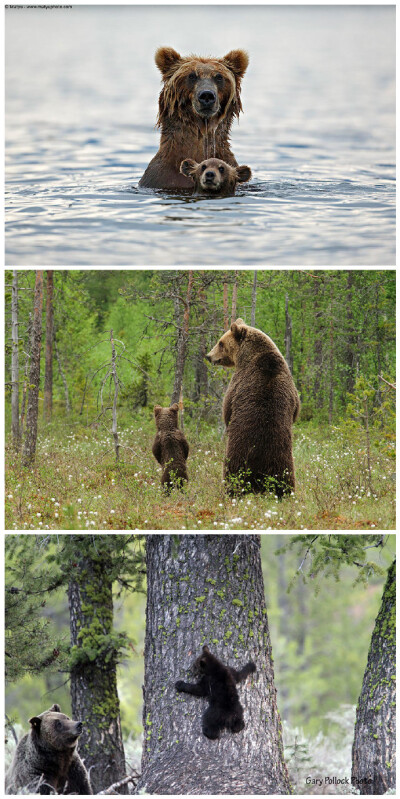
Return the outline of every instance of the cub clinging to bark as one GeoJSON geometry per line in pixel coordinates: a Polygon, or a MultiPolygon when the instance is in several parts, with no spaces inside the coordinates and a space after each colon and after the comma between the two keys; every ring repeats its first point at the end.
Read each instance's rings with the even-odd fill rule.
{"type": "Polygon", "coordinates": [[[248,65],[248,54],[242,50],[232,50],[222,58],[205,58],[193,55],[182,56],[170,47],[160,47],[155,53],[155,62],[162,75],[163,87],[159,97],[158,126],[162,129],[159,149],[142,176],[138,186],[153,188],[192,188],[192,183],[188,177],[180,173],[180,164],[188,154],[198,162],[203,160],[207,152],[211,152],[211,144],[215,156],[233,166],[237,165],[229,144],[229,135],[233,119],[242,111],[241,96],[241,81],[248,65]]]}
{"type": "Polygon", "coordinates": [[[89,778],[84,765],[77,751],[77,742],[84,726],[81,721],[74,721],[62,713],[59,704],[53,704],[50,709],[30,719],[31,729],[18,743],[12,763],[6,775],[6,794],[16,794],[20,788],[26,787],[29,793],[49,794],[53,792],[63,794],[66,787],[66,793],[74,793],[82,795],[92,794],[89,778]]]}
{"type": "Polygon", "coordinates": [[[235,371],[223,401],[223,415],[228,437],[224,469],[224,475],[228,492],[232,494],[248,491],[259,492],[270,490],[280,498],[295,489],[295,481],[292,448],[292,424],[298,417],[300,406],[299,397],[286,361],[272,340],[260,330],[249,326],[241,319],[237,319],[206,357],[212,364],[233,367],[235,371]]]}
{"type": "Polygon", "coordinates": [[[191,178],[194,184],[194,192],[211,196],[216,196],[220,197],[233,196],[238,182],[247,182],[251,177],[251,171],[249,167],[245,165],[239,166],[232,166],[221,160],[214,158],[204,160],[200,163],[196,163],[193,159],[185,159],[181,164],[180,171],[191,178]]]}
{"type": "Polygon", "coordinates": [[[189,446],[184,434],[178,427],[178,413],[179,407],[178,403],[174,403],[171,407],[164,408],[158,405],[154,406],[154,413],[157,430],[152,449],[153,455],[162,466],[163,470],[161,481],[162,486],[168,491],[175,487],[181,488],[184,481],[189,481],[186,462],[189,452],[189,446]]]}
{"type": "Polygon", "coordinates": [[[196,661],[193,668],[200,678],[198,682],[194,684],[180,680],[175,683],[176,690],[185,693],[200,697],[205,697],[209,698],[209,704],[203,715],[202,726],[203,734],[211,740],[218,739],[224,728],[236,734],[244,729],[243,710],[239,700],[236,684],[245,680],[247,676],[256,671],[256,666],[251,660],[239,671],[222,663],[216,656],[212,655],[207,646],[204,644],[202,653],[196,661]]]}

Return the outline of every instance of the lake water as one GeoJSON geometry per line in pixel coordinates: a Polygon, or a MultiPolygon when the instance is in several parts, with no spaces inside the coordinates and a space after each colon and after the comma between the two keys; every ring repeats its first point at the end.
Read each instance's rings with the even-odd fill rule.
{"type": "Polygon", "coordinates": [[[250,6],[75,6],[70,9],[6,9],[6,264],[11,265],[245,265],[395,265],[395,16],[394,7],[250,6]],[[243,81],[243,113],[232,129],[232,148],[238,162],[252,167],[253,181],[240,187],[235,198],[217,200],[137,189],[138,180],[158,147],[159,134],[155,127],[160,78],[154,63],[154,53],[159,45],[170,45],[180,52],[219,56],[241,46],[249,51],[250,65],[243,81]]]}

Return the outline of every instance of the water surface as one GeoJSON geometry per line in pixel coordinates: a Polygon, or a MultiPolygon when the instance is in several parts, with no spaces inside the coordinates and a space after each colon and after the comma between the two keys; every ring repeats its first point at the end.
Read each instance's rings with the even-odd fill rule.
{"type": "Polygon", "coordinates": [[[394,109],[395,17],[394,6],[274,6],[75,6],[70,9],[6,9],[6,263],[10,265],[222,265],[226,264],[305,265],[393,265],[395,261],[395,118],[394,109]],[[155,127],[160,78],[154,63],[154,52],[159,45],[171,45],[180,52],[219,56],[239,46],[248,50],[251,63],[243,81],[243,115],[232,127],[231,146],[239,163],[249,164],[254,174],[251,183],[242,185],[233,199],[203,199],[189,195],[137,189],[139,178],[157,149],[159,134],[155,127]]]}

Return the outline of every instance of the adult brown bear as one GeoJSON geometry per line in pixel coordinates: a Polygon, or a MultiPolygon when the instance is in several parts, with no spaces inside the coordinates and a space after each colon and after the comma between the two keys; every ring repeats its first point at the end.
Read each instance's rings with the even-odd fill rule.
{"type": "Polygon", "coordinates": [[[159,150],[148,166],[139,183],[140,187],[159,188],[191,188],[193,184],[191,179],[180,173],[180,165],[183,159],[190,157],[199,162],[212,155],[234,166],[238,166],[229,146],[229,133],[234,116],[238,117],[242,107],[240,96],[241,81],[248,65],[248,54],[242,50],[233,50],[221,59],[205,58],[192,55],[183,58],[171,47],[161,47],[155,53],[155,62],[161,72],[164,85],[159,97],[159,110],[157,124],[162,130],[159,150]]]}
{"type": "Polygon", "coordinates": [[[228,439],[224,470],[224,476],[229,494],[240,494],[247,491],[260,492],[270,490],[280,498],[285,494],[290,494],[295,487],[295,480],[292,447],[292,424],[297,419],[300,408],[300,401],[289,369],[284,358],[272,340],[260,330],[249,326],[241,319],[237,319],[206,357],[214,365],[234,367],[235,371],[223,401],[223,417],[227,429],[228,439]]]}

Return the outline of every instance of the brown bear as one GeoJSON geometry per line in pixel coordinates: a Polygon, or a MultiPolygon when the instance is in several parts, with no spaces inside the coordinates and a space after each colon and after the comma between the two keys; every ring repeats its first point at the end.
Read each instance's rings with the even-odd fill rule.
{"type": "Polygon", "coordinates": [[[152,449],[153,455],[162,466],[163,470],[161,484],[168,493],[173,487],[182,488],[184,481],[188,481],[186,462],[189,452],[189,446],[184,434],[178,427],[178,414],[179,406],[177,402],[170,407],[162,407],[157,404],[154,408],[154,413],[157,430],[152,449]]]}
{"type": "Polygon", "coordinates": [[[233,50],[221,59],[200,57],[192,55],[183,57],[171,47],[160,47],[155,54],[155,62],[161,73],[164,85],[159,97],[159,110],[157,124],[162,130],[159,150],[150,163],[140,181],[138,186],[153,188],[192,188],[192,181],[180,172],[180,164],[188,154],[200,163],[210,153],[231,165],[238,166],[229,145],[229,134],[234,116],[238,117],[242,107],[240,96],[241,81],[248,65],[248,54],[242,50],[233,50]]]}
{"type": "Polygon", "coordinates": [[[89,778],[84,765],[77,751],[77,741],[82,732],[83,725],[82,721],[74,721],[62,713],[59,704],[53,704],[50,709],[30,719],[31,729],[18,743],[12,763],[6,775],[6,794],[16,794],[20,788],[25,787],[28,793],[50,794],[75,793],[82,795],[92,794],[89,778]]]}
{"type": "Polygon", "coordinates": [[[292,424],[298,417],[300,406],[299,397],[286,361],[272,340],[260,330],[249,326],[241,319],[237,319],[206,357],[212,364],[233,367],[235,371],[223,401],[223,416],[228,436],[224,473],[228,492],[232,495],[247,491],[258,492],[270,490],[280,498],[295,489],[294,465],[292,451],[292,424]]]}
{"type": "Polygon", "coordinates": [[[191,178],[194,184],[194,193],[206,194],[221,197],[234,196],[237,182],[245,182],[251,179],[251,171],[249,167],[245,165],[234,167],[219,159],[211,158],[198,163],[191,159],[186,159],[181,163],[180,170],[183,174],[191,178]]]}

